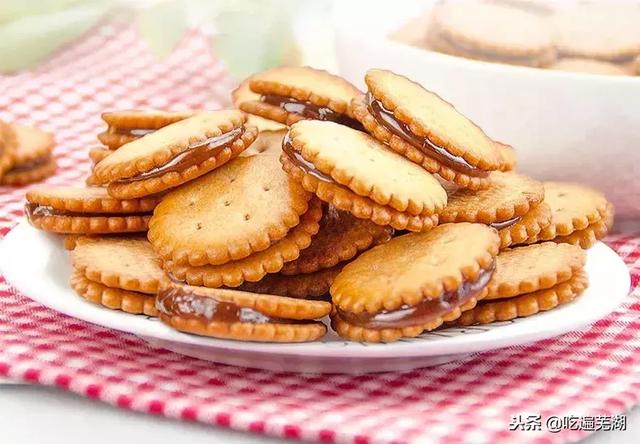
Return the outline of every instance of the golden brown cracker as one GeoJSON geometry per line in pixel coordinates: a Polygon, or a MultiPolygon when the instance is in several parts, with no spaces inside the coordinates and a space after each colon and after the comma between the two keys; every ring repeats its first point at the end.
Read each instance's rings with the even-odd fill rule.
{"type": "Polygon", "coordinates": [[[70,286],[79,295],[85,299],[96,304],[102,305],[111,309],[121,310],[128,313],[135,314],[142,314],[155,317],[159,315],[155,307],[155,296],[141,293],[108,287],[104,285],[90,280],[84,277],[82,273],[75,270],[70,279],[70,286]]]}
{"type": "Polygon", "coordinates": [[[188,265],[178,265],[167,261],[164,265],[173,278],[193,285],[217,288],[222,286],[231,287],[236,287],[245,282],[257,282],[269,273],[278,273],[286,262],[294,260],[299,257],[301,250],[308,247],[311,242],[311,237],[317,233],[322,212],[320,203],[316,198],[309,202],[309,210],[301,216],[300,223],[290,230],[285,237],[272,244],[266,249],[252,254],[246,257],[219,265],[192,266],[188,265]]]}
{"type": "Polygon", "coordinates": [[[496,321],[505,321],[517,318],[530,316],[542,311],[548,311],[560,305],[567,304],[582,294],[588,285],[588,279],[585,271],[579,271],[569,280],[550,288],[502,300],[488,301],[482,301],[473,309],[463,312],[460,318],[454,321],[452,325],[463,326],[478,324],[486,324],[496,321]]]}
{"type": "Polygon", "coordinates": [[[312,195],[304,190],[301,185],[290,179],[282,170],[276,156],[253,156],[236,158],[223,168],[214,171],[166,195],[156,210],[150,224],[149,239],[160,256],[178,265],[202,266],[207,264],[218,265],[244,258],[256,252],[264,250],[287,235],[288,231],[300,222],[300,216],[307,211],[312,195]]]}
{"type": "Polygon", "coordinates": [[[287,275],[305,274],[332,267],[339,263],[353,258],[360,252],[367,249],[376,244],[383,243],[389,240],[393,230],[389,227],[383,227],[366,220],[359,219],[346,212],[337,209],[328,204],[324,209],[318,234],[314,236],[309,247],[303,250],[298,259],[286,263],[280,273],[287,275]]]}
{"type": "Polygon", "coordinates": [[[525,244],[530,243],[532,239],[535,239],[542,230],[550,225],[552,217],[550,207],[543,202],[536,205],[532,208],[515,223],[507,227],[498,230],[501,240],[501,250],[514,245],[525,244]]]}
{"type": "Polygon", "coordinates": [[[246,282],[239,287],[239,290],[257,293],[270,294],[296,298],[309,299],[317,299],[325,297],[330,301],[329,289],[333,281],[342,269],[343,263],[332,267],[309,273],[293,275],[274,274],[270,274],[266,276],[258,282],[246,282]]]}
{"type": "Polygon", "coordinates": [[[72,263],[76,270],[90,280],[101,283],[108,287],[150,294],[155,294],[160,284],[166,277],[161,267],[160,259],[155,253],[146,238],[126,237],[97,237],[88,242],[81,242],[75,246],[71,254],[72,263]]]}

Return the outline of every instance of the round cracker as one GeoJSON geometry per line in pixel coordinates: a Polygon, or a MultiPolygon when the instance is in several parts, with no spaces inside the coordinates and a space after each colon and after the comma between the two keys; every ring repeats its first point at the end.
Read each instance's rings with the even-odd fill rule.
{"type": "Polygon", "coordinates": [[[391,239],[393,228],[377,225],[367,220],[359,219],[346,212],[337,209],[329,205],[324,209],[318,233],[312,240],[310,246],[302,251],[299,258],[293,261],[286,263],[280,273],[286,275],[291,275],[312,273],[322,269],[334,267],[338,263],[351,259],[361,252],[376,244],[384,243],[391,239]]]}
{"type": "Polygon", "coordinates": [[[586,258],[583,249],[567,244],[558,244],[550,242],[503,250],[496,258],[496,270],[488,286],[488,293],[484,300],[506,298],[545,289],[550,288],[573,277],[577,272],[583,268],[586,258]]]}
{"type": "MultiPolygon", "coordinates": [[[[251,91],[250,87],[250,83],[253,77],[252,75],[241,82],[236,89],[233,90],[231,96],[234,107],[239,108],[241,104],[245,102],[258,101],[260,100],[260,95],[251,91]]],[[[277,131],[286,129],[286,126],[275,121],[258,116],[250,113],[247,117],[247,125],[255,126],[261,133],[264,131],[277,131]]]]}
{"type": "Polygon", "coordinates": [[[497,171],[491,174],[491,184],[487,189],[473,191],[461,188],[449,196],[447,205],[440,214],[441,222],[478,222],[487,224],[506,221],[515,217],[523,216],[533,207],[539,204],[544,199],[545,191],[542,183],[525,176],[512,172],[501,172],[497,171]]]}
{"type": "Polygon", "coordinates": [[[91,281],[85,277],[79,271],[74,271],[70,279],[70,286],[80,296],[89,301],[106,307],[112,309],[121,310],[128,313],[135,314],[142,314],[154,317],[159,315],[155,306],[155,297],[147,294],[108,287],[99,283],[91,281]]]}
{"type": "Polygon", "coordinates": [[[214,171],[166,195],[155,211],[150,223],[149,239],[161,257],[178,265],[200,266],[209,264],[218,265],[244,258],[252,254],[266,249],[275,242],[281,239],[300,222],[300,215],[306,212],[312,195],[284,173],[276,156],[237,157],[223,168],[214,171]]]}
{"type": "Polygon", "coordinates": [[[40,186],[29,190],[26,194],[27,202],[51,207],[57,210],[79,213],[105,213],[105,217],[111,214],[137,213],[152,212],[161,199],[157,196],[149,196],[144,198],[121,200],[111,197],[104,188],[96,187],[61,186],[40,186]]]}
{"type": "Polygon", "coordinates": [[[329,176],[338,184],[348,188],[356,194],[368,198],[381,205],[415,216],[433,215],[441,211],[447,201],[446,193],[438,181],[430,174],[420,167],[388,150],[385,146],[367,134],[332,122],[306,120],[294,124],[288,134],[293,148],[301,154],[304,159],[313,164],[316,169],[329,176]]]}
{"type": "Polygon", "coordinates": [[[405,77],[386,70],[372,69],[366,73],[365,81],[371,94],[393,113],[397,120],[407,125],[412,133],[419,137],[427,138],[436,145],[441,147],[453,155],[461,157],[470,164],[484,170],[494,170],[499,168],[502,160],[499,152],[494,142],[476,124],[456,110],[454,106],[444,100],[436,94],[427,90],[417,83],[405,77]]]}
{"type": "Polygon", "coordinates": [[[426,300],[439,298],[444,292],[456,290],[463,282],[475,280],[483,270],[491,269],[497,254],[500,240],[495,230],[482,224],[459,223],[440,225],[432,230],[422,233],[413,233],[397,237],[362,254],[352,262],[348,264],[336,278],[331,288],[331,293],[334,304],[341,309],[355,313],[376,313],[382,310],[393,310],[405,305],[412,306],[426,300]]]}
{"type": "Polygon", "coordinates": [[[101,283],[108,287],[151,294],[155,294],[160,284],[166,277],[161,267],[160,259],[155,253],[146,238],[124,237],[97,237],[85,242],[77,242],[71,254],[72,263],[76,270],[92,281],[101,283]]]}
{"type": "Polygon", "coordinates": [[[506,321],[521,317],[530,316],[542,311],[548,311],[560,305],[566,304],[572,301],[582,294],[588,285],[587,273],[581,270],[575,274],[572,278],[553,287],[503,300],[481,302],[474,308],[465,312],[456,320],[451,325],[464,326],[479,324],[486,324],[496,321],[506,321]]]}
{"type": "Polygon", "coordinates": [[[26,170],[17,171],[9,170],[0,180],[0,185],[19,186],[39,182],[51,176],[55,173],[57,166],[55,159],[50,159],[45,163],[26,170]]]}
{"type": "Polygon", "coordinates": [[[266,249],[252,254],[247,257],[218,265],[191,266],[187,265],[178,265],[168,261],[164,263],[164,267],[170,272],[173,278],[194,285],[216,288],[224,286],[229,287],[236,287],[245,282],[257,282],[269,273],[276,273],[280,271],[285,263],[298,258],[302,250],[310,245],[312,236],[317,233],[322,212],[319,200],[313,199],[309,204],[309,210],[302,215],[300,223],[290,230],[285,237],[274,243],[266,249]]]}

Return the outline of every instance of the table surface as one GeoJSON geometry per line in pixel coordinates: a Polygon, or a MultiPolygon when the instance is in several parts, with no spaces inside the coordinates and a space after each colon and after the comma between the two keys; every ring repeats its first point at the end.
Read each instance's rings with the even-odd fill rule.
{"type": "MultiPolygon", "coordinates": [[[[177,442],[186,442],[192,444],[223,442],[227,444],[246,443],[255,443],[266,444],[280,442],[276,439],[193,423],[178,422],[163,418],[126,411],[95,401],[53,388],[18,384],[0,384],[0,421],[3,442],[21,444],[40,444],[45,436],[48,444],[87,444],[101,444],[151,442],[155,444],[173,444],[177,442]]],[[[598,432],[583,440],[583,444],[634,444],[640,442],[640,406],[627,413],[627,432],[598,432]]]]}

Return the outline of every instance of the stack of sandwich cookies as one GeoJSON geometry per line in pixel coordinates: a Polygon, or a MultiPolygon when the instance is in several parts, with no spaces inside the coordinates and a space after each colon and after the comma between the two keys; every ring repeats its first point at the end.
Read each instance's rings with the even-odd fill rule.
{"type": "Polygon", "coordinates": [[[379,244],[384,243],[390,240],[393,232],[391,228],[377,225],[369,221],[356,218],[350,214],[337,209],[327,204],[323,210],[323,216],[320,221],[318,234],[312,238],[310,246],[302,251],[297,259],[286,263],[278,274],[272,274],[255,283],[245,283],[240,288],[246,291],[274,294],[292,297],[317,298],[326,296],[333,281],[346,262],[352,259],[359,253],[379,244]]]}
{"type": "Polygon", "coordinates": [[[453,1],[441,2],[434,8],[432,20],[426,40],[431,48],[444,53],[468,58],[493,62],[539,67],[547,66],[555,60],[556,55],[553,39],[553,33],[549,23],[544,16],[533,11],[515,7],[505,2],[465,1],[453,1]]]}
{"type": "Polygon", "coordinates": [[[353,114],[374,137],[388,146],[401,155],[432,173],[436,173],[444,179],[452,182],[461,187],[476,189],[485,188],[490,184],[490,172],[504,168],[505,161],[500,148],[475,124],[457,111],[451,104],[407,78],[385,70],[372,69],[367,72],[365,79],[368,89],[367,94],[356,97],[352,102],[353,114]]]}
{"type": "Polygon", "coordinates": [[[154,110],[143,111],[137,110],[126,110],[122,111],[107,112],[102,114],[102,118],[108,126],[106,130],[98,135],[98,139],[110,150],[115,150],[126,144],[153,132],[161,128],[189,117],[193,116],[194,112],[189,111],[181,112],[174,112],[154,110]]]}
{"type": "Polygon", "coordinates": [[[244,125],[246,118],[240,111],[227,110],[207,113],[201,113],[162,128],[122,146],[96,165],[93,174],[96,183],[107,186],[109,194],[115,197],[124,199],[147,196],[181,185],[223,165],[246,149],[256,139],[258,129],[244,125]]]}
{"type": "Polygon", "coordinates": [[[271,154],[237,158],[221,168],[166,195],[155,211],[150,223],[149,239],[164,261],[164,267],[176,279],[195,285],[236,287],[246,281],[257,281],[266,274],[280,272],[285,262],[297,259],[301,250],[309,246],[312,236],[317,233],[322,212],[320,202],[284,173],[276,157],[271,154]]]}
{"type": "Polygon", "coordinates": [[[492,180],[489,188],[473,191],[466,189],[459,189],[449,196],[448,204],[440,215],[441,222],[474,222],[487,224],[498,230],[501,240],[501,248],[505,248],[511,245],[529,243],[537,238],[541,231],[549,226],[551,222],[551,212],[549,207],[544,201],[545,191],[542,183],[522,175],[512,172],[494,172],[492,176],[492,180]]]}
{"type": "Polygon", "coordinates": [[[27,191],[26,198],[25,212],[31,225],[42,230],[67,234],[96,234],[142,232],[146,231],[153,210],[160,200],[156,197],[120,200],[109,196],[104,188],[87,188],[67,186],[58,187],[40,187],[27,191]]]}
{"type": "Polygon", "coordinates": [[[456,320],[461,313],[474,307],[487,293],[486,288],[495,270],[495,260],[500,242],[499,237],[494,229],[480,224],[458,223],[441,225],[425,233],[412,233],[395,238],[364,253],[345,267],[335,280],[331,288],[331,293],[334,309],[332,316],[332,326],[340,336],[351,340],[375,342],[396,340],[402,337],[413,337],[438,327],[444,322],[456,320]]]}
{"type": "Polygon", "coordinates": [[[240,102],[240,109],[248,113],[252,114],[287,125],[291,125],[303,119],[330,121],[358,129],[363,129],[358,121],[353,118],[350,107],[351,100],[361,93],[358,89],[342,78],[321,70],[305,67],[283,67],[269,70],[255,75],[250,79],[249,86],[252,92],[259,95],[259,99],[240,102]]]}
{"type": "Polygon", "coordinates": [[[585,249],[589,248],[606,235],[613,224],[614,210],[612,205],[606,199],[602,193],[589,187],[573,183],[557,182],[545,182],[545,202],[551,209],[551,223],[536,236],[530,239],[526,243],[545,241],[564,242],[580,246],[585,249]]]}
{"type": "Polygon", "coordinates": [[[5,173],[13,167],[14,163],[14,157],[17,143],[15,134],[10,124],[0,120],[0,180],[4,177],[5,173]]]}
{"type": "MultiPolygon", "coordinates": [[[[231,99],[234,107],[240,109],[242,103],[260,101],[261,96],[250,89],[250,83],[253,77],[249,77],[241,82],[237,88],[232,91],[231,99]]],[[[264,132],[279,131],[287,128],[284,124],[253,114],[249,114],[247,117],[247,125],[255,126],[262,135],[264,132]]]]}
{"type": "Polygon", "coordinates": [[[379,225],[389,226],[401,230],[419,231],[429,229],[438,224],[438,214],[446,204],[447,198],[446,193],[438,181],[422,168],[390,151],[382,144],[367,134],[332,122],[306,120],[294,124],[283,141],[283,152],[281,159],[284,170],[307,190],[341,210],[349,212],[358,218],[370,220],[379,225]]]}
{"type": "Polygon", "coordinates": [[[160,265],[160,261],[147,240],[141,237],[93,237],[79,240],[71,253],[71,257],[74,270],[70,282],[73,289],[81,296],[91,302],[113,309],[117,309],[134,314],[143,314],[156,317],[155,298],[161,283],[166,277],[160,265]]]}
{"type": "Polygon", "coordinates": [[[326,334],[326,326],[317,320],[329,314],[332,305],[328,302],[297,299],[265,294],[259,294],[227,289],[215,289],[192,286],[170,282],[160,289],[156,304],[161,321],[180,331],[194,334],[219,338],[264,342],[303,342],[317,340],[326,334]]]}
{"type": "Polygon", "coordinates": [[[10,129],[13,133],[14,152],[13,153],[13,165],[5,172],[0,181],[1,185],[22,185],[40,181],[50,176],[54,173],[56,167],[56,163],[52,156],[54,144],[53,138],[50,134],[36,128],[15,124],[9,124],[10,129]]]}
{"type": "Polygon", "coordinates": [[[583,269],[585,261],[585,252],[578,247],[567,244],[558,244],[551,242],[543,243],[505,250],[498,255],[496,272],[488,287],[488,294],[476,307],[463,313],[453,324],[458,325],[486,324],[496,321],[505,321],[520,317],[530,316],[542,311],[550,310],[558,306],[572,301],[584,291],[588,284],[586,273],[583,269]]]}

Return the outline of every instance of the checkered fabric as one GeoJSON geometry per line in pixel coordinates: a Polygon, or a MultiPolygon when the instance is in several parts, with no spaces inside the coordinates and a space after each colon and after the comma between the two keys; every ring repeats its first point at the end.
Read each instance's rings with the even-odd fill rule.
{"type": "MultiPolygon", "coordinates": [[[[128,409],[272,436],[331,442],[452,442],[493,443],[524,442],[556,443],[576,440],[588,432],[565,430],[558,433],[509,431],[513,415],[541,414],[543,419],[551,415],[619,415],[640,401],[640,237],[620,236],[608,240],[631,268],[634,289],[621,308],[589,328],[550,340],[476,355],[462,362],[405,372],[357,376],[278,373],[213,364],[151,347],[135,336],[91,325],[51,311],[16,292],[0,276],[0,376],[58,387],[128,409]]],[[[137,108],[220,108],[227,100],[229,84],[222,65],[210,56],[208,35],[192,30],[168,59],[158,62],[130,27],[107,23],[87,35],[82,41],[61,51],[36,70],[17,75],[0,77],[0,118],[40,127],[56,135],[59,172],[49,183],[67,183],[83,180],[88,168],[86,153],[101,128],[99,114],[105,110],[137,108]]],[[[6,234],[20,216],[25,188],[0,188],[0,235],[6,234]]]]}

